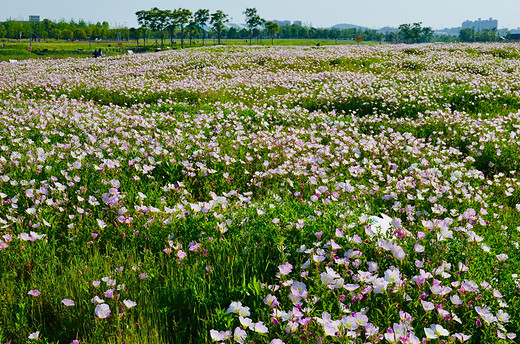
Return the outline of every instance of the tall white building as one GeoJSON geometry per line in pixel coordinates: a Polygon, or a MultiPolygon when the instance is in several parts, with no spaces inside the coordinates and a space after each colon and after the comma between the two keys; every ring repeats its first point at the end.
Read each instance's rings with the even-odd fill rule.
{"type": "Polygon", "coordinates": [[[486,29],[492,30],[496,30],[498,27],[498,20],[491,18],[487,20],[483,20],[479,17],[478,20],[474,21],[467,20],[462,23],[462,29],[467,28],[471,29],[471,28],[475,29],[476,33],[482,31],[486,29]]]}

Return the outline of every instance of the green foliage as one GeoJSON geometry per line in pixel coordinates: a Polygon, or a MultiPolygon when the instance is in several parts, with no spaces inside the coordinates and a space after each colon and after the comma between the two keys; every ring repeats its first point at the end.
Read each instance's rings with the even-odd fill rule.
{"type": "Polygon", "coordinates": [[[229,20],[229,16],[220,10],[218,10],[210,15],[210,23],[217,34],[218,42],[219,46],[221,42],[221,35],[222,31],[224,28],[224,24],[228,22],[229,20]]]}
{"type": "Polygon", "coordinates": [[[4,39],[6,37],[7,31],[4,25],[0,24],[0,39],[4,39]]]}
{"type": "Polygon", "coordinates": [[[257,12],[256,8],[246,8],[246,9],[243,14],[245,15],[246,19],[246,23],[249,29],[249,36],[250,46],[253,34],[253,30],[262,25],[266,21],[260,17],[257,12]]]}
{"type": "Polygon", "coordinates": [[[399,35],[402,40],[407,43],[411,43],[428,42],[430,41],[433,35],[433,29],[429,27],[422,27],[420,22],[416,23],[410,24],[401,24],[399,27],[399,35]]]}
{"type": "Polygon", "coordinates": [[[265,27],[268,34],[271,38],[272,42],[272,44],[274,44],[273,42],[275,34],[280,30],[280,28],[278,24],[271,21],[269,21],[265,23],[265,27]]]}

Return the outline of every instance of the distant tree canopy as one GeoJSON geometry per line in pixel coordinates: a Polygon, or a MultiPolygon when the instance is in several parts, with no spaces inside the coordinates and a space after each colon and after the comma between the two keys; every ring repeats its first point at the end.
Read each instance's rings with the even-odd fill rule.
{"type": "Polygon", "coordinates": [[[499,37],[496,29],[491,30],[489,29],[485,29],[477,33],[474,28],[462,28],[459,33],[459,40],[462,42],[490,42],[497,41],[499,37]]]}
{"type": "Polygon", "coordinates": [[[12,39],[19,39],[19,38],[36,40],[41,39],[56,39],[77,40],[100,39],[114,40],[119,38],[123,39],[127,36],[128,28],[119,27],[110,29],[108,22],[97,22],[96,24],[88,23],[82,20],[77,21],[71,20],[68,22],[64,20],[56,21],[52,21],[48,19],[44,19],[39,22],[27,22],[16,20],[8,19],[0,26],[4,28],[5,32],[5,38],[12,39]]]}
{"type": "Polygon", "coordinates": [[[204,40],[205,28],[209,20],[211,25],[218,37],[220,44],[220,37],[224,29],[224,25],[228,20],[228,15],[219,10],[210,15],[209,10],[205,9],[200,9],[193,14],[190,10],[181,8],[174,10],[160,10],[155,7],[148,11],[144,10],[136,12],[137,19],[143,34],[143,39],[146,39],[146,34],[149,33],[153,35],[161,37],[161,45],[163,45],[163,38],[166,31],[170,31],[170,38],[173,38],[176,32],[180,35],[182,49],[184,46],[184,40],[187,29],[190,39],[202,32],[202,37],[204,40]]]}
{"type": "Polygon", "coordinates": [[[384,33],[369,29],[351,28],[316,28],[294,24],[281,26],[274,21],[267,21],[262,19],[255,8],[247,8],[244,12],[246,24],[246,28],[230,27],[225,25],[229,20],[229,16],[220,10],[212,13],[207,9],[199,9],[193,13],[187,9],[163,10],[156,7],[149,10],[142,10],[135,13],[139,26],[135,28],[120,27],[110,28],[108,22],[89,23],[82,20],[66,20],[52,21],[46,18],[39,22],[28,22],[9,19],[0,25],[0,39],[6,39],[60,40],[133,40],[138,44],[147,44],[148,38],[154,39],[156,45],[164,45],[164,39],[168,37],[174,45],[174,38],[180,39],[181,48],[185,39],[201,38],[204,46],[206,38],[214,37],[220,43],[222,38],[237,39],[248,39],[251,44],[253,38],[269,37],[273,43],[274,38],[289,39],[314,39],[353,40],[359,37],[364,41],[372,41],[394,43],[418,43],[434,41],[440,41],[485,42],[498,40],[499,36],[497,30],[485,30],[478,32],[473,29],[461,29],[459,36],[433,36],[433,29],[429,27],[423,27],[421,22],[410,24],[401,24],[397,30],[384,33]]]}
{"type": "Polygon", "coordinates": [[[0,39],[4,39],[6,37],[7,31],[8,30],[6,30],[4,25],[0,24],[0,39]]]}
{"type": "Polygon", "coordinates": [[[422,27],[422,22],[418,22],[411,24],[400,24],[399,29],[398,35],[401,40],[406,43],[419,43],[428,42],[432,39],[433,35],[433,29],[430,27],[422,27]]]}
{"type": "Polygon", "coordinates": [[[246,8],[245,12],[243,14],[245,15],[246,19],[246,23],[249,29],[249,40],[251,46],[251,41],[253,34],[253,30],[256,29],[266,21],[260,17],[257,12],[256,8],[246,8]]]}
{"type": "Polygon", "coordinates": [[[264,24],[267,32],[272,41],[272,44],[274,44],[273,42],[275,34],[280,30],[279,24],[275,23],[271,21],[269,21],[264,24]]]}
{"type": "Polygon", "coordinates": [[[221,10],[217,10],[215,13],[211,14],[210,21],[211,24],[213,29],[216,33],[217,34],[218,42],[219,46],[221,43],[221,38],[222,32],[224,28],[224,24],[228,22],[229,18],[227,14],[223,13],[221,10]]]}
{"type": "Polygon", "coordinates": [[[194,14],[194,23],[196,26],[197,30],[200,30],[202,37],[203,47],[204,45],[205,31],[204,29],[208,22],[210,18],[210,13],[208,9],[198,9],[194,14]]]}

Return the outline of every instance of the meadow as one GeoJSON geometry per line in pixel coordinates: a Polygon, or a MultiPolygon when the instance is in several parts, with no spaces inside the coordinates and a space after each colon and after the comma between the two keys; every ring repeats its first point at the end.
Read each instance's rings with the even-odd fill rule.
{"type": "Polygon", "coordinates": [[[0,343],[386,343],[514,343],[520,326],[520,44],[425,44],[411,45],[272,47],[221,46],[101,58],[0,62],[0,343]]]}
{"type": "MultiPolygon", "coordinates": [[[[94,50],[102,49],[104,56],[115,56],[123,54],[128,54],[128,50],[132,50],[134,53],[153,52],[158,49],[164,50],[172,50],[181,49],[181,41],[177,37],[174,41],[165,38],[161,46],[161,40],[156,40],[152,38],[148,38],[143,46],[142,38],[139,42],[133,41],[75,41],[71,42],[65,41],[35,41],[31,42],[27,39],[21,40],[16,40],[0,41],[0,61],[32,59],[62,59],[71,57],[76,58],[80,58],[91,57],[94,50]]],[[[338,45],[351,45],[358,44],[365,45],[382,44],[379,42],[370,41],[358,43],[352,40],[316,39],[270,39],[265,37],[261,40],[253,39],[252,44],[257,45],[295,46],[338,45]]],[[[205,39],[204,46],[201,39],[191,39],[186,38],[184,44],[184,48],[195,48],[205,46],[213,46],[217,45],[216,39],[205,39]]],[[[249,45],[249,41],[242,39],[223,39],[221,43],[228,46],[241,45],[249,45]]]]}

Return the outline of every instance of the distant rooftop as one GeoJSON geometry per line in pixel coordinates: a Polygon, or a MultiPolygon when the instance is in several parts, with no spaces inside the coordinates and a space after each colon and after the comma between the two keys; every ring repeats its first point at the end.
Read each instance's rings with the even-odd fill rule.
{"type": "Polygon", "coordinates": [[[462,23],[462,29],[467,28],[471,29],[471,28],[475,29],[476,33],[482,31],[486,29],[491,30],[496,30],[498,27],[498,20],[491,18],[487,20],[483,20],[479,17],[478,20],[474,21],[467,20],[462,23]]]}

